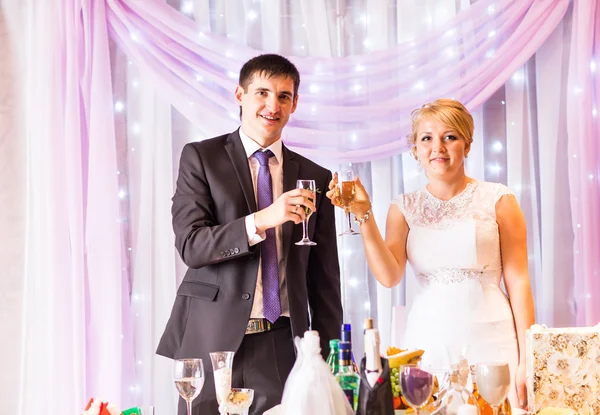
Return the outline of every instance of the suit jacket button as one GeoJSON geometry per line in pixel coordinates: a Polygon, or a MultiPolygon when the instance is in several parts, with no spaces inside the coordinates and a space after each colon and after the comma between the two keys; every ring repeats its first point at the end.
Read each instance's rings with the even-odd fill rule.
{"type": "Polygon", "coordinates": [[[249,300],[251,296],[250,295],[249,293],[243,293],[242,295],[242,299],[245,300],[249,300]]]}
{"type": "Polygon", "coordinates": [[[239,248],[236,247],[234,250],[234,254],[238,254],[240,252],[239,248]]]}

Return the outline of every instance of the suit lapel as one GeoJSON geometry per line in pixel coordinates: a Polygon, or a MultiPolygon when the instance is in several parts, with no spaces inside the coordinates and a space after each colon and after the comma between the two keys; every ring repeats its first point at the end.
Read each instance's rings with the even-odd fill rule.
{"type": "Polygon", "coordinates": [[[225,148],[230,158],[241,187],[250,212],[257,212],[257,207],[252,180],[247,157],[237,129],[236,131],[230,134],[225,144],[225,148]]]}
{"type": "MultiPolygon", "coordinates": [[[[284,146],[282,146],[283,156],[283,193],[292,190],[296,187],[296,183],[298,179],[299,169],[299,165],[297,161],[295,161],[294,153],[290,151],[284,146]]],[[[285,256],[288,254],[292,236],[294,224],[291,220],[282,224],[282,229],[283,255],[285,256]]]]}

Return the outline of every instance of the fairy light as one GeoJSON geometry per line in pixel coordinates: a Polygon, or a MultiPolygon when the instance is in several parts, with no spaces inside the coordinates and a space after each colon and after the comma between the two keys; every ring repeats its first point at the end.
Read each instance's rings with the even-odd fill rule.
{"type": "Polygon", "coordinates": [[[309,87],[309,89],[310,93],[314,94],[318,93],[320,89],[318,85],[314,84],[311,84],[309,87]]]}
{"type": "Polygon", "coordinates": [[[493,30],[488,33],[488,37],[491,38],[495,37],[496,33],[496,32],[497,31],[493,30]]]}
{"type": "Polygon", "coordinates": [[[366,69],[367,68],[363,65],[356,65],[355,67],[355,71],[358,72],[364,72],[366,69]]]}
{"type": "Polygon", "coordinates": [[[413,89],[419,90],[423,90],[425,86],[425,85],[423,81],[419,81],[414,85],[413,89]]]}
{"type": "Polygon", "coordinates": [[[487,12],[489,15],[493,15],[495,13],[496,9],[495,10],[495,5],[491,4],[493,5],[489,5],[487,9],[487,12]]]}
{"type": "Polygon", "coordinates": [[[492,145],[492,149],[496,152],[501,152],[503,149],[503,144],[499,141],[497,141],[492,145]]]}
{"type": "Polygon", "coordinates": [[[257,13],[254,10],[250,10],[247,15],[248,20],[254,20],[258,17],[257,13]]]}
{"type": "Polygon", "coordinates": [[[511,80],[515,83],[519,83],[523,81],[524,77],[523,72],[520,70],[516,71],[511,78],[511,80]]]}
{"type": "Polygon", "coordinates": [[[487,51],[485,56],[489,59],[494,57],[495,55],[495,50],[491,49],[492,50],[487,51]]]}
{"type": "Polygon", "coordinates": [[[115,112],[121,112],[123,111],[125,107],[123,102],[119,100],[115,102],[114,107],[115,112]]]}
{"type": "Polygon", "coordinates": [[[594,117],[598,116],[597,115],[597,109],[594,107],[592,111],[593,118],[594,117]]]}
{"type": "Polygon", "coordinates": [[[141,127],[139,123],[134,123],[132,127],[132,133],[136,135],[140,133],[141,129],[141,127]]]}
{"type": "Polygon", "coordinates": [[[367,310],[371,309],[370,308],[370,302],[368,301],[367,300],[364,304],[364,308],[367,310]]]}
{"type": "Polygon", "coordinates": [[[126,192],[124,190],[120,190],[118,194],[118,196],[120,199],[124,199],[126,196],[126,192]]]}
{"type": "Polygon", "coordinates": [[[590,63],[590,69],[592,73],[595,73],[596,71],[596,63],[594,59],[592,59],[590,63]]]}
{"type": "Polygon", "coordinates": [[[358,285],[358,280],[355,278],[350,278],[349,281],[349,285],[353,287],[357,287],[358,285]]]}
{"type": "Polygon", "coordinates": [[[193,1],[189,0],[183,3],[181,7],[181,11],[186,14],[192,14],[194,10],[194,5],[193,1]]]}

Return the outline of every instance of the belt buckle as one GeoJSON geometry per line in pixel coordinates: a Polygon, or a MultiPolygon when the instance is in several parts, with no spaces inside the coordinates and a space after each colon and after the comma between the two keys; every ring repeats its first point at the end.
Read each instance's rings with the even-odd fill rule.
{"type": "Polygon", "coordinates": [[[271,324],[268,320],[264,319],[249,319],[245,333],[246,334],[253,334],[260,333],[271,330],[271,324]]]}

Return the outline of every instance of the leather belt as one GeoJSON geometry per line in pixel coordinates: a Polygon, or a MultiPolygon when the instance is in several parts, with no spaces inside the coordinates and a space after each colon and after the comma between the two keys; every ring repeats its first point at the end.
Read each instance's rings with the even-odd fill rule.
{"type": "Polygon", "coordinates": [[[261,333],[281,328],[290,326],[290,321],[289,317],[285,317],[281,316],[273,324],[264,318],[254,319],[249,319],[245,333],[246,334],[252,334],[261,333]]]}

